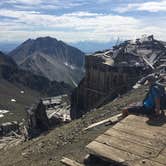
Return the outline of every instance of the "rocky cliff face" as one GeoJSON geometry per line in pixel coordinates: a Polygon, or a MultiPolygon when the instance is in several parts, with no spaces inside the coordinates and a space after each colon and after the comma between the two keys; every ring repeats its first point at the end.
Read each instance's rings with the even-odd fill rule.
{"type": "Polygon", "coordinates": [[[166,51],[165,47],[162,42],[155,40],[152,35],[143,39],[138,39],[135,41],[126,41],[117,46],[113,47],[113,49],[101,52],[97,52],[93,54],[86,57],[85,64],[86,72],[85,76],[73,93],[72,96],[72,104],[71,117],[76,118],[81,116],[92,109],[96,108],[122,94],[132,87],[142,76],[154,71],[155,70],[165,64],[166,56],[166,51]]]}
{"type": "Polygon", "coordinates": [[[49,95],[57,95],[67,93],[72,89],[71,87],[63,82],[52,81],[52,82],[46,78],[42,76],[35,75],[29,71],[26,71],[19,68],[12,58],[6,55],[4,55],[1,51],[0,54],[0,81],[3,80],[5,80],[9,82],[18,86],[21,85],[37,91],[44,94],[49,95]]]}
{"type": "Polygon", "coordinates": [[[84,60],[84,53],[77,49],[68,45],[63,42],[50,37],[44,37],[42,38],[38,38],[35,40],[30,39],[26,41],[10,53],[9,55],[13,57],[13,58],[19,66],[23,69],[28,70],[34,73],[48,78],[49,80],[54,81],[54,80],[59,81],[65,81],[63,82],[68,83],[71,85],[76,86],[80,80],[83,76],[84,60]]]}

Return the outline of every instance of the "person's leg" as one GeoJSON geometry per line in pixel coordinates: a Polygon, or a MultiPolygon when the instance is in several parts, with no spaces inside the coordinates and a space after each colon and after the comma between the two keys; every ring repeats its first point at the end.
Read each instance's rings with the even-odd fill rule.
{"type": "Polygon", "coordinates": [[[136,115],[140,114],[143,109],[143,103],[141,102],[136,102],[131,104],[127,107],[124,107],[122,110],[122,116],[119,118],[120,120],[124,118],[130,114],[136,114],[136,115]]]}
{"type": "Polygon", "coordinates": [[[124,108],[122,111],[122,117],[124,118],[130,114],[133,114],[138,115],[143,113],[144,111],[144,107],[142,106],[131,106],[133,107],[124,108]]]}

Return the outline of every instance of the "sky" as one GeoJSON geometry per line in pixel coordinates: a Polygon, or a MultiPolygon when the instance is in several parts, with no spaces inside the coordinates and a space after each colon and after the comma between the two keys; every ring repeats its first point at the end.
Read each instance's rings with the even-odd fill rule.
{"type": "Polygon", "coordinates": [[[157,39],[164,40],[166,41],[166,0],[0,0],[0,42],[20,42],[32,38],[32,39],[43,36],[50,36],[66,42],[84,42],[82,41],[105,42],[115,41],[119,38],[121,40],[134,39],[145,34],[149,35],[154,34],[157,39]]]}

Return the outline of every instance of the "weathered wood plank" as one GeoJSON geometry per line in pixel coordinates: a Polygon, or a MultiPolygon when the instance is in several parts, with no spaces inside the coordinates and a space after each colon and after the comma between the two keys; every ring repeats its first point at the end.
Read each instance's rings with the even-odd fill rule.
{"type": "Polygon", "coordinates": [[[91,154],[107,159],[108,161],[110,160],[115,161],[121,163],[127,161],[138,159],[140,159],[140,157],[131,153],[126,152],[116,148],[111,147],[95,141],[91,142],[91,143],[87,145],[87,148],[90,154],[91,154]]]}
{"type": "Polygon", "coordinates": [[[140,116],[130,115],[128,116],[120,122],[123,122],[121,123],[128,122],[126,123],[132,122],[139,123],[141,124],[150,126],[154,128],[164,128],[165,131],[166,125],[166,118],[162,117],[164,118],[153,120],[149,120],[149,119],[148,117],[140,116]],[[150,121],[152,121],[148,123],[151,123],[151,125],[146,122],[150,121]]]}
{"type": "MultiPolygon", "coordinates": [[[[130,121],[126,122],[119,122],[119,124],[121,124],[126,127],[129,126],[133,128],[134,130],[134,128],[138,130],[142,130],[147,131],[148,129],[149,133],[157,134],[161,136],[162,136],[162,140],[164,137],[166,140],[166,128],[164,128],[157,126],[152,126],[146,123],[144,123],[136,121],[130,121]]],[[[142,135],[143,137],[144,133],[142,133],[142,135]]]]}
{"type": "Polygon", "coordinates": [[[146,159],[140,159],[142,160],[138,160],[127,162],[126,164],[129,166],[164,166],[166,165],[157,162],[146,159]]]}
{"type": "Polygon", "coordinates": [[[146,122],[149,118],[145,116],[140,116],[132,115],[132,114],[123,119],[124,123],[126,121],[133,120],[137,120],[142,122],[146,122]]]}
{"type": "Polygon", "coordinates": [[[108,122],[113,123],[115,123],[119,121],[119,117],[123,114],[120,114],[113,116],[107,119],[101,121],[93,124],[89,126],[88,127],[83,129],[85,131],[98,126],[108,122]]]}
{"type": "Polygon", "coordinates": [[[151,130],[151,129],[147,127],[143,128],[139,128],[141,127],[138,125],[137,126],[130,124],[131,125],[124,123],[118,123],[117,125],[113,126],[114,129],[118,129],[127,133],[130,133],[132,135],[141,136],[145,138],[155,139],[158,140],[162,141],[162,139],[165,143],[166,138],[166,134],[164,130],[151,130]]]}
{"type": "Polygon", "coordinates": [[[61,161],[63,164],[70,166],[84,166],[84,165],[77,162],[68,158],[64,157],[63,158],[61,161]]]}
{"type": "Polygon", "coordinates": [[[166,133],[163,131],[166,131],[166,128],[164,128],[161,126],[157,126],[148,124],[148,123],[135,120],[131,121],[133,120],[128,120],[127,122],[121,121],[120,123],[124,124],[128,124],[128,125],[137,127],[145,129],[148,129],[154,131],[159,131],[157,130],[162,129],[163,133],[166,133]]]}
{"type": "Polygon", "coordinates": [[[154,158],[150,158],[151,161],[153,161],[166,165],[166,156],[162,154],[159,154],[158,156],[154,158]]]}
{"type": "Polygon", "coordinates": [[[113,160],[117,162],[121,162],[126,163],[130,166],[144,166],[142,165],[151,166],[161,166],[166,165],[166,128],[162,128],[161,126],[150,126],[145,122],[149,119],[145,117],[138,117],[134,115],[130,115],[125,119],[124,119],[120,122],[107,131],[102,135],[98,137],[91,143],[87,146],[88,149],[91,155],[92,154],[108,160],[108,161],[113,160]]]}
{"type": "Polygon", "coordinates": [[[162,152],[161,150],[161,154],[166,156],[166,142],[165,144],[165,148],[164,148],[162,152]]]}
{"type": "Polygon", "coordinates": [[[155,157],[158,155],[161,150],[161,149],[156,150],[158,149],[149,148],[145,146],[142,146],[142,144],[132,143],[126,140],[125,140],[118,138],[118,139],[115,137],[106,135],[102,135],[95,139],[95,141],[96,141],[112,147],[124,151],[135,154],[135,155],[146,158],[155,157]]]}
{"type": "Polygon", "coordinates": [[[138,136],[129,134],[130,133],[126,133],[117,129],[112,128],[108,130],[103,134],[113,136],[117,138],[118,139],[120,138],[124,140],[125,141],[127,140],[133,143],[139,143],[147,147],[158,149],[164,148],[163,147],[164,144],[160,142],[162,141],[157,142],[155,139],[145,138],[141,137],[141,135],[138,136]],[[158,146],[154,147],[154,144],[158,146]]]}

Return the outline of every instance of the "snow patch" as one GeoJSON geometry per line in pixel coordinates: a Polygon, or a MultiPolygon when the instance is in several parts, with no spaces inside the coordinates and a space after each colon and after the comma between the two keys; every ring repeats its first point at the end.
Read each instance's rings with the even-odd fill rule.
{"type": "Polygon", "coordinates": [[[0,118],[3,118],[5,116],[2,114],[0,114],[0,118]]]}
{"type": "Polygon", "coordinates": [[[0,114],[5,114],[9,112],[9,110],[0,110],[0,114]]]}
{"type": "Polygon", "coordinates": [[[5,116],[3,115],[9,112],[9,110],[0,110],[0,118],[3,118],[5,116]]]}
{"type": "Polygon", "coordinates": [[[16,99],[11,99],[11,102],[16,102],[16,99]]]}
{"type": "Polygon", "coordinates": [[[138,89],[141,85],[137,83],[133,86],[133,89],[138,89]]]}
{"type": "Polygon", "coordinates": [[[67,63],[69,62],[64,62],[64,65],[72,69],[73,70],[75,70],[77,68],[74,66],[67,63]]]}

